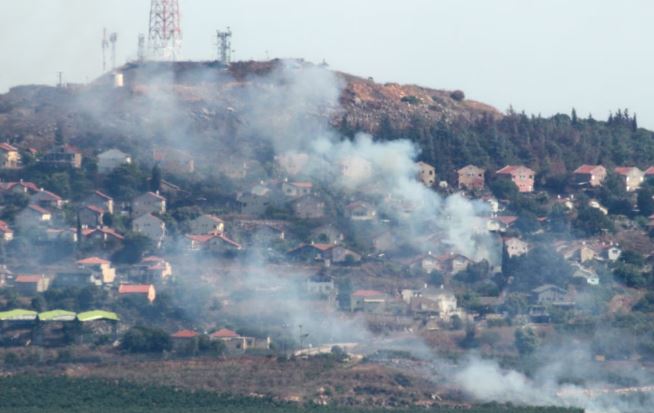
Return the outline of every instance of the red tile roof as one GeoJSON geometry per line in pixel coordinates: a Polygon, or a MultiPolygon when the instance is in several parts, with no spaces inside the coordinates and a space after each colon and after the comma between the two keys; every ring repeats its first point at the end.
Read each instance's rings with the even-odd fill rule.
{"type": "Polygon", "coordinates": [[[149,256],[142,259],[142,262],[146,263],[147,262],[161,262],[166,261],[162,258],[157,256],[149,256]]]}
{"type": "Polygon", "coordinates": [[[652,166],[648,168],[645,170],[645,175],[654,175],[654,166],[652,166]]]}
{"type": "Polygon", "coordinates": [[[98,228],[94,231],[92,232],[99,232],[115,237],[116,239],[123,240],[124,236],[120,234],[112,228],[102,227],[103,228],[98,228]]]}
{"type": "Polygon", "coordinates": [[[210,337],[217,338],[232,338],[241,337],[235,331],[225,328],[223,328],[211,334],[210,337]]]}
{"type": "Polygon", "coordinates": [[[110,261],[97,257],[90,257],[88,258],[82,259],[77,261],[78,264],[83,265],[99,265],[110,264],[110,261]]]}
{"type": "Polygon", "coordinates": [[[628,175],[635,169],[639,169],[635,167],[617,167],[614,169],[617,174],[622,175],[628,175]]]}
{"type": "Polygon", "coordinates": [[[507,174],[512,175],[516,173],[521,169],[524,169],[533,174],[535,173],[534,171],[529,168],[526,167],[521,165],[507,165],[496,172],[496,174],[507,174]]]}
{"type": "Polygon", "coordinates": [[[290,184],[296,187],[300,188],[311,189],[313,186],[314,185],[310,182],[291,182],[290,184]]]}
{"type": "Polygon", "coordinates": [[[56,194],[52,192],[42,189],[38,192],[41,194],[46,195],[46,198],[48,198],[51,200],[59,201],[63,200],[63,198],[56,194]]]}
{"type": "Polygon", "coordinates": [[[97,214],[104,214],[105,212],[103,208],[98,207],[94,205],[88,205],[84,207],[87,209],[97,214]]]}
{"type": "Polygon", "coordinates": [[[0,149],[7,152],[13,151],[17,151],[17,148],[16,148],[11,145],[7,143],[0,143],[0,149]]]}
{"type": "Polygon", "coordinates": [[[35,204],[31,204],[27,207],[41,214],[49,214],[51,213],[47,210],[35,204]]]}
{"type": "Polygon", "coordinates": [[[592,174],[595,170],[601,166],[602,165],[588,165],[584,164],[576,169],[573,173],[578,174],[592,174]]]}
{"type": "Polygon", "coordinates": [[[135,285],[127,284],[122,284],[119,288],[119,294],[148,294],[152,285],[150,284],[133,284],[135,285]]]}
{"type": "Polygon", "coordinates": [[[45,277],[41,275],[18,275],[15,280],[16,283],[37,283],[42,280],[45,277]]]}
{"type": "Polygon", "coordinates": [[[107,200],[112,200],[113,198],[108,195],[103,193],[104,192],[99,191],[95,191],[94,194],[98,196],[107,200]]]}
{"type": "Polygon", "coordinates": [[[499,216],[495,219],[498,221],[506,225],[510,225],[516,221],[517,221],[518,217],[516,216],[499,216]]]}
{"type": "Polygon", "coordinates": [[[199,333],[196,332],[191,330],[185,329],[183,329],[171,335],[172,338],[193,338],[199,336],[199,333]]]}

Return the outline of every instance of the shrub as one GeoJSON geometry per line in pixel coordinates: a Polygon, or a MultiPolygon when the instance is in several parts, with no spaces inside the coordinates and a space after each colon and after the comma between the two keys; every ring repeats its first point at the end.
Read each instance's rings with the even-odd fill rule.
{"type": "Polygon", "coordinates": [[[450,97],[454,100],[459,102],[464,100],[465,99],[465,95],[464,92],[460,90],[456,90],[456,91],[451,92],[450,97]]]}
{"type": "Polygon", "coordinates": [[[409,95],[401,98],[401,101],[404,102],[408,103],[412,105],[421,103],[421,100],[417,97],[413,95],[409,95]]]}

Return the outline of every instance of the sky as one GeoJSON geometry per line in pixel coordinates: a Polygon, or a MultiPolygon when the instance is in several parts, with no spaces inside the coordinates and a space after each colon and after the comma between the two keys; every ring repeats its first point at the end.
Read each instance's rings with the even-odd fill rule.
{"type": "MultiPolygon", "coordinates": [[[[654,23],[654,1],[650,0],[345,0],[179,0],[182,11],[183,56],[192,60],[211,60],[217,57],[215,31],[230,26],[233,32],[234,60],[243,60],[279,57],[302,58],[315,62],[325,61],[334,69],[384,82],[410,83],[440,89],[462,89],[468,98],[488,103],[503,111],[512,106],[515,110],[547,116],[557,113],[569,113],[574,106],[581,117],[590,114],[597,119],[606,119],[611,111],[624,107],[638,115],[640,125],[654,130],[654,23]]],[[[136,58],[138,33],[147,33],[150,0],[0,0],[0,93],[20,84],[56,84],[58,72],[63,72],[64,82],[89,82],[102,73],[101,41],[103,27],[118,34],[117,55],[119,63],[136,58]]]]}

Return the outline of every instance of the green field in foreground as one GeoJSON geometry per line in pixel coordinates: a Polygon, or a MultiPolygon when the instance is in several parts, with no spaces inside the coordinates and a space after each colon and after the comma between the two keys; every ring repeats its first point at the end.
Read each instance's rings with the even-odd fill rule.
{"type": "MultiPolygon", "coordinates": [[[[89,379],[75,379],[55,377],[19,376],[0,378],[0,412],[33,413],[39,412],[60,413],[81,412],[134,413],[146,412],[235,413],[259,413],[263,412],[288,413],[314,412],[319,413],[354,413],[365,412],[374,413],[389,412],[389,410],[346,409],[335,407],[303,407],[295,405],[277,403],[271,400],[226,396],[204,391],[196,391],[178,390],[167,387],[146,386],[120,382],[89,379]]],[[[552,408],[492,407],[488,406],[464,411],[470,413],[576,413],[582,411],[552,408]]],[[[433,409],[416,408],[392,411],[401,413],[426,412],[431,411],[439,413],[460,413],[465,410],[433,409]]]]}

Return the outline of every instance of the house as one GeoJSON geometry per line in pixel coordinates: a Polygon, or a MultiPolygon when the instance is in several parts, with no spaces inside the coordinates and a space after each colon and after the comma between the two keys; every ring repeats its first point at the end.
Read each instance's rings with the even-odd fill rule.
{"type": "Polygon", "coordinates": [[[538,305],[553,305],[568,302],[567,297],[567,291],[564,289],[554,285],[550,284],[546,284],[532,290],[531,295],[531,302],[538,305]]]}
{"type": "Polygon", "coordinates": [[[270,207],[280,208],[283,207],[282,197],[278,196],[277,192],[272,189],[262,182],[253,187],[249,192],[239,194],[237,199],[241,206],[241,213],[250,216],[260,216],[265,214],[270,207]]]}
{"type": "Polygon", "coordinates": [[[616,245],[613,245],[606,249],[606,256],[609,261],[613,262],[617,261],[620,257],[622,252],[620,248],[616,245]]]}
{"type": "Polygon", "coordinates": [[[28,182],[21,180],[18,182],[14,182],[0,183],[0,189],[4,192],[9,191],[15,193],[20,193],[29,194],[38,192],[41,189],[37,185],[32,182],[28,182]]]}
{"type": "Polygon", "coordinates": [[[33,296],[40,293],[47,291],[50,285],[50,279],[44,275],[17,275],[15,279],[15,288],[17,293],[22,296],[33,296]]]}
{"type": "Polygon", "coordinates": [[[123,236],[113,229],[108,227],[99,227],[94,229],[86,228],[82,230],[82,234],[84,238],[90,241],[95,241],[101,243],[106,246],[115,245],[121,244],[125,237],[123,236]]]}
{"type": "Polygon", "coordinates": [[[213,341],[222,341],[225,345],[228,352],[245,352],[249,348],[254,347],[255,339],[251,337],[244,337],[240,335],[234,331],[226,328],[222,328],[209,335],[209,339],[213,341]]]}
{"type": "Polygon", "coordinates": [[[156,290],[153,284],[120,284],[118,292],[120,296],[140,296],[146,299],[151,303],[155,301],[156,297],[156,290]]]}
{"type": "Polygon", "coordinates": [[[0,143],[0,169],[17,169],[21,167],[21,157],[19,153],[17,148],[7,143],[0,143]]]}
{"type": "Polygon", "coordinates": [[[313,275],[306,280],[306,291],[311,295],[315,295],[327,297],[331,295],[335,292],[335,284],[333,278],[327,274],[323,271],[313,275]]]}
{"type": "Polygon", "coordinates": [[[91,285],[101,286],[102,284],[101,280],[95,278],[93,272],[81,270],[79,271],[71,271],[57,272],[52,283],[52,288],[77,288],[81,289],[91,285]]]}
{"type": "Polygon", "coordinates": [[[3,241],[7,242],[13,240],[14,234],[14,232],[10,227],[5,221],[0,220],[0,240],[3,241]]]}
{"type": "Polygon", "coordinates": [[[171,339],[173,347],[173,349],[178,350],[183,350],[187,349],[190,344],[201,335],[193,330],[184,329],[176,332],[171,335],[171,339]]]}
{"type": "Polygon", "coordinates": [[[308,195],[300,198],[293,203],[293,209],[295,216],[301,219],[319,219],[325,217],[325,202],[318,198],[312,195],[308,195]]]}
{"type": "Polygon", "coordinates": [[[453,315],[462,316],[461,310],[457,308],[457,301],[456,297],[453,293],[442,288],[427,288],[408,294],[404,290],[402,295],[404,299],[409,305],[410,310],[416,314],[429,317],[437,317],[444,321],[449,321],[453,315]]]}
{"type": "Polygon", "coordinates": [[[52,220],[52,214],[47,210],[35,204],[31,204],[17,214],[16,219],[17,224],[21,227],[33,227],[41,225],[49,224],[52,220]]]}
{"type": "Polygon", "coordinates": [[[653,177],[654,177],[654,166],[651,166],[645,170],[644,174],[644,178],[649,180],[650,179],[653,177]]]}
{"type": "Polygon", "coordinates": [[[97,257],[90,257],[76,261],[79,269],[92,271],[94,274],[94,278],[98,279],[104,284],[110,284],[114,282],[116,277],[116,269],[111,267],[111,262],[107,260],[97,257]]]}
{"type": "Polygon", "coordinates": [[[286,236],[286,221],[274,220],[238,218],[230,222],[230,226],[235,238],[241,240],[245,239],[250,243],[262,245],[269,245],[277,241],[285,240],[286,236]]]}
{"type": "Polygon", "coordinates": [[[323,261],[333,263],[345,263],[361,261],[362,257],[361,255],[351,250],[339,245],[333,244],[325,244],[316,243],[312,244],[303,244],[290,251],[289,254],[293,259],[304,261],[323,261]]]}
{"type": "Polygon", "coordinates": [[[497,178],[510,179],[517,187],[519,192],[526,193],[533,192],[534,188],[535,172],[527,167],[519,165],[507,165],[496,172],[497,178]]]}
{"type": "Polygon", "coordinates": [[[614,170],[618,175],[621,179],[624,185],[627,192],[632,192],[638,189],[644,180],[644,172],[636,167],[616,167],[614,170]]]}
{"type": "Polygon", "coordinates": [[[392,250],[397,247],[396,238],[394,234],[389,230],[383,230],[372,237],[372,246],[376,252],[387,252],[392,250]]]}
{"type": "Polygon", "coordinates": [[[77,148],[68,144],[56,146],[48,152],[41,158],[41,162],[44,163],[56,166],[68,166],[76,169],[80,169],[82,164],[82,152],[77,148]]]}
{"type": "Polygon", "coordinates": [[[78,213],[80,225],[84,227],[92,228],[102,226],[104,222],[104,218],[105,210],[101,208],[94,205],[87,205],[80,209],[78,213]]]}
{"type": "Polygon", "coordinates": [[[147,192],[138,196],[132,200],[132,217],[139,217],[146,214],[156,213],[157,214],[166,214],[166,199],[157,192],[147,192]]]}
{"type": "Polygon", "coordinates": [[[95,191],[94,193],[90,195],[83,201],[83,205],[90,206],[94,206],[103,210],[109,214],[114,214],[114,201],[112,197],[99,191],[95,191]]]}
{"type": "Polygon", "coordinates": [[[431,251],[429,252],[418,256],[411,259],[408,263],[409,268],[414,269],[418,269],[428,274],[435,271],[443,271],[443,264],[441,260],[436,256],[432,255],[431,251]]]}
{"type": "Polygon", "coordinates": [[[223,233],[217,234],[186,235],[185,238],[187,244],[186,249],[189,251],[198,251],[203,250],[215,253],[221,254],[239,250],[243,247],[238,243],[230,239],[223,233]]]}
{"type": "Polygon", "coordinates": [[[312,230],[310,237],[313,242],[327,244],[337,244],[343,241],[345,237],[342,231],[332,224],[325,224],[321,226],[312,230]]]}
{"type": "Polygon", "coordinates": [[[298,198],[307,195],[311,194],[313,186],[312,182],[284,182],[282,185],[282,191],[285,196],[291,198],[298,198]]]}
{"type": "Polygon", "coordinates": [[[76,228],[47,228],[45,232],[45,239],[50,242],[69,242],[74,243],[78,241],[77,232],[76,228]]]}
{"type": "Polygon", "coordinates": [[[482,190],[485,185],[485,170],[474,165],[467,165],[457,171],[458,177],[458,189],[475,190],[482,190]]]}
{"type": "Polygon", "coordinates": [[[42,188],[37,192],[30,196],[30,203],[41,206],[42,208],[51,209],[60,209],[64,206],[64,201],[62,197],[49,191],[47,191],[42,188]]]}
{"type": "Polygon", "coordinates": [[[132,221],[132,230],[145,236],[153,242],[156,248],[160,248],[165,240],[166,234],[166,225],[164,221],[150,213],[146,213],[145,215],[142,215],[132,221]]]}
{"type": "Polygon", "coordinates": [[[436,180],[436,172],[434,167],[424,162],[421,161],[416,164],[418,168],[418,178],[426,187],[431,187],[435,184],[436,180]]]}
{"type": "Polygon", "coordinates": [[[192,234],[207,234],[220,233],[224,232],[225,227],[222,219],[214,215],[208,214],[203,214],[191,221],[190,220],[189,226],[192,234]]]}
{"type": "Polygon", "coordinates": [[[389,298],[385,293],[375,290],[356,290],[351,295],[350,311],[360,311],[368,313],[381,313],[385,311],[387,302],[389,298]]]}
{"type": "Polygon", "coordinates": [[[140,263],[132,266],[130,273],[130,279],[135,277],[140,279],[144,282],[153,283],[165,281],[171,277],[173,273],[171,264],[163,258],[155,256],[149,256],[142,259],[140,263]]]}
{"type": "Polygon", "coordinates": [[[578,168],[573,172],[574,180],[575,184],[580,185],[587,185],[591,187],[596,187],[601,186],[607,175],[607,171],[605,167],[601,165],[588,165],[584,164],[578,168]]]}
{"type": "Polygon", "coordinates": [[[514,237],[510,238],[504,239],[504,246],[507,254],[511,258],[524,255],[528,253],[530,248],[529,244],[526,242],[514,237]]]}
{"type": "Polygon", "coordinates": [[[117,149],[110,149],[105,151],[98,154],[98,173],[105,174],[110,172],[122,165],[127,164],[131,164],[132,160],[131,156],[117,149]]]}
{"type": "Polygon", "coordinates": [[[363,201],[356,201],[351,203],[346,206],[346,213],[349,218],[354,221],[368,221],[376,219],[377,215],[377,212],[374,206],[367,202],[363,201]]]}

